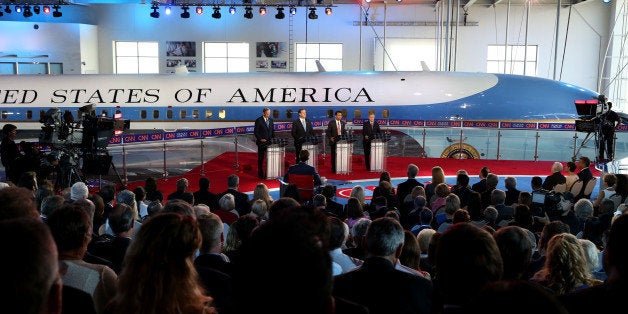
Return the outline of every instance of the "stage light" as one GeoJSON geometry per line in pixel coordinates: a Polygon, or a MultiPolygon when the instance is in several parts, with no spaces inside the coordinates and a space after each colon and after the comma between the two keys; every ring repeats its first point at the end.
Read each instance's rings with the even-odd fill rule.
{"type": "Polygon", "coordinates": [[[295,15],[297,11],[296,7],[292,6],[291,6],[289,10],[289,11],[291,15],[295,15]]]}
{"type": "Polygon", "coordinates": [[[59,11],[60,7],[59,5],[54,5],[53,8],[54,8],[53,17],[58,18],[62,16],[63,15],[62,12],[59,11]]]}
{"type": "Polygon", "coordinates": [[[214,12],[213,13],[211,16],[212,16],[212,18],[216,19],[220,19],[221,17],[220,7],[216,6],[214,7],[213,8],[214,12]]]}
{"type": "Polygon", "coordinates": [[[196,8],[196,12],[198,15],[202,15],[203,13],[203,7],[201,6],[197,6],[196,8]]]}
{"type": "Polygon", "coordinates": [[[603,0],[603,3],[607,4],[611,2],[611,0],[603,0]]]}
{"type": "Polygon", "coordinates": [[[43,11],[45,14],[49,14],[50,12],[50,7],[46,5],[47,6],[43,6],[43,11]]]}
{"type": "Polygon", "coordinates": [[[40,14],[41,10],[40,6],[37,5],[33,7],[33,12],[36,14],[40,14]]]}
{"type": "Polygon", "coordinates": [[[171,9],[170,5],[167,5],[165,11],[166,14],[169,15],[171,14],[171,9]]]}
{"type": "Polygon", "coordinates": [[[259,11],[260,15],[264,16],[265,14],[266,16],[266,8],[263,6],[259,8],[259,11]]]}
{"type": "Polygon", "coordinates": [[[308,18],[311,19],[317,19],[318,17],[317,13],[316,12],[316,8],[309,8],[310,12],[308,15],[308,18]]]}
{"type": "Polygon", "coordinates": [[[6,5],[4,11],[4,12],[8,14],[12,13],[12,11],[9,5],[6,5]]]}
{"type": "Polygon", "coordinates": [[[151,7],[151,9],[154,11],[150,13],[150,17],[154,18],[158,18],[160,17],[160,13],[158,11],[158,6],[157,4],[153,4],[151,7]]]}
{"type": "Polygon", "coordinates": [[[183,13],[180,14],[181,19],[182,18],[185,18],[186,19],[190,17],[190,13],[188,12],[189,8],[188,6],[182,6],[183,13]]]}
{"type": "Polygon", "coordinates": [[[325,8],[325,14],[329,16],[330,15],[332,15],[332,8],[328,6],[328,7],[325,8]]]}
{"type": "Polygon", "coordinates": [[[283,13],[284,8],[280,7],[278,7],[277,10],[277,14],[275,16],[276,19],[284,19],[285,17],[284,11],[283,13]]]}
{"type": "Polygon", "coordinates": [[[31,9],[29,5],[25,5],[27,6],[24,6],[23,15],[26,18],[30,17],[34,14],[31,11],[31,9]]]}
{"type": "Polygon", "coordinates": [[[236,12],[236,8],[233,6],[232,5],[229,9],[229,13],[232,15],[234,15],[236,12]]]}
{"type": "Polygon", "coordinates": [[[244,17],[247,19],[251,19],[253,18],[252,9],[250,6],[246,6],[248,7],[245,7],[245,12],[244,17]]]}
{"type": "Polygon", "coordinates": [[[21,6],[17,6],[16,4],[15,9],[16,13],[22,13],[22,8],[21,6]]]}

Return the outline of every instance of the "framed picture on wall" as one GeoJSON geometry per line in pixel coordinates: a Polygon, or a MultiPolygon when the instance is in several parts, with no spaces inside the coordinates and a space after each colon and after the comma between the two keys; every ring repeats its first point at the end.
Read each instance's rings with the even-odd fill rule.
{"type": "Polygon", "coordinates": [[[167,41],[166,44],[166,56],[192,57],[196,57],[196,47],[195,42],[191,41],[167,41]]]}
{"type": "Polygon", "coordinates": [[[269,67],[269,61],[267,60],[257,60],[256,63],[256,68],[259,69],[268,69],[269,67]]]}
{"type": "Polygon", "coordinates": [[[256,42],[256,57],[261,58],[286,58],[287,53],[286,46],[286,42],[256,42]]]}
{"type": "Polygon", "coordinates": [[[184,65],[188,68],[196,68],[196,60],[194,59],[187,59],[189,60],[184,60],[184,65]]]}
{"type": "Polygon", "coordinates": [[[271,61],[271,68],[276,69],[286,69],[287,67],[287,61],[283,60],[275,60],[271,61]]]}
{"type": "Polygon", "coordinates": [[[167,59],[166,62],[166,67],[175,67],[181,64],[182,60],[180,59],[167,59]]]}

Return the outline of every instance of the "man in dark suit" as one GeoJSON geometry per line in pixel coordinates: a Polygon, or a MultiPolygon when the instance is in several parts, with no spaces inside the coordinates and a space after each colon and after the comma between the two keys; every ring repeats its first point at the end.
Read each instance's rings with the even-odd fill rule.
{"type": "Polygon", "coordinates": [[[238,191],[239,183],[239,177],[235,174],[231,174],[228,178],[228,189],[218,195],[219,201],[225,194],[229,193],[233,195],[234,197],[236,208],[240,216],[246,215],[251,212],[249,198],[250,197],[246,194],[238,191]]]}
{"type": "Polygon", "coordinates": [[[294,142],[296,161],[298,163],[300,158],[299,158],[302,146],[305,142],[307,138],[313,135],[313,127],[311,121],[308,119],[306,119],[307,110],[301,107],[298,111],[299,118],[293,121],[292,124],[291,134],[293,138],[294,142]]]}
{"type": "Polygon", "coordinates": [[[486,179],[488,175],[491,171],[488,167],[483,167],[480,171],[479,175],[480,181],[472,185],[471,189],[476,192],[481,193],[485,192],[487,188],[486,179]]]}
{"type": "Polygon", "coordinates": [[[415,164],[409,164],[407,168],[407,172],[408,178],[407,180],[403,182],[398,184],[396,193],[398,202],[402,203],[407,195],[411,193],[413,188],[417,186],[425,186],[414,178],[418,175],[419,169],[415,164]]]}
{"type": "Polygon", "coordinates": [[[264,108],[262,116],[256,119],[254,129],[254,133],[256,140],[256,144],[258,147],[258,177],[262,179],[265,178],[264,174],[263,163],[266,151],[268,147],[271,143],[271,140],[274,136],[274,129],[273,120],[270,116],[270,108],[264,108]]]}
{"type": "Polygon", "coordinates": [[[558,185],[559,184],[565,184],[566,182],[566,177],[562,174],[563,166],[561,162],[554,162],[551,168],[552,174],[546,177],[546,178],[543,183],[542,188],[549,191],[553,190],[554,186],[558,185]]]}
{"type": "Polygon", "coordinates": [[[329,122],[327,129],[327,134],[329,138],[329,142],[331,154],[332,172],[336,174],[336,145],[342,136],[347,134],[345,124],[342,120],[343,115],[341,111],[335,111],[335,119],[329,122]]]}
{"type": "Polygon", "coordinates": [[[364,154],[366,169],[370,172],[370,160],[371,146],[371,142],[375,134],[381,134],[381,130],[379,124],[375,120],[375,115],[373,112],[369,112],[368,120],[363,123],[362,133],[363,135],[363,146],[364,154]]]}
{"type": "Polygon", "coordinates": [[[210,187],[210,182],[209,178],[205,177],[201,177],[199,180],[199,189],[193,193],[194,197],[194,205],[203,204],[208,205],[212,211],[218,208],[218,199],[217,195],[209,191],[210,187]]]}
{"type": "Polygon", "coordinates": [[[368,253],[366,258],[361,266],[349,272],[334,277],[333,295],[366,306],[371,314],[396,313],[431,313],[433,288],[431,281],[418,275],[398,270],[394,267],[403,249],[404,235],[402,226],[394,218],[384,217],[373,220],[368,228],[365,237],[366,248],[368,253]]]}
{"type": "Polygon", "coordinates": [[[309,165],[306,163],[309,158],[309,151],[305,150],[301,150],[299,157],[299,161],[297,164],[290,166],[287,172],[284,177],[284,182],[290,183],[289,178],[290,174],[307,175],[314,175],[314,185],[319,187],[322,183],[321,178],[317,171],[314,167],[309,165]]]}
{"type": "Polygon", "coordinates": [[[574,191],[574,194],[576,194],[576,201],[584,197],[584,191],[587,184],[593,177],[592,173],[590,169],[590,160],[587,156],[583,156],[578,159],[577,166],[580,170],[577,175],[579,180],[583,183],[580,191],[574,191]]]}

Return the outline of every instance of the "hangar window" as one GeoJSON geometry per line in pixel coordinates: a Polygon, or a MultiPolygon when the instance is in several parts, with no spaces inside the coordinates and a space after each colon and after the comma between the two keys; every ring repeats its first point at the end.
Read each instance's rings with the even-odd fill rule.
{"type": "Polygon", "coordinates": [[[158,119],[160,115],[160,114],[159,110],[153,110],[153,119],[158,119]]]}
{"type": "Polygon", "coordinates": [[[343,47],[342,43],[296,43],[296,72],[314,72],[318,71],[315,61],[318,60],[327,71],[342,71],[342,65],[343,55],[342,53],[343,47]]]}
{"type": "Polygon", "coordinates": [[[167,119],[172,119],[173,117],[173,112],[170,108],[168,111],[167,109],[167,119]]]}
{"type": "Polygon", "coordinates": [[[142,119],[146,119],[147,117],[147,111],[145,110],[141,110],[140,113],[140,118],[142,119]]]}
{"type": "Polygon", "coordinates": [[[517,74],[521,75],[536,76],[537,72],[537,59],[538,45],[488,45],[487,50],[487,73],[517,74]]]}
{"type": "Polygon", "coordinates": [[[187,117],[187,111],[185,110],[180,110],[180,118],[182,119],[186,119],[187,117]]]}
{"type": "Polygon", "coordinates": [[[249,43],[217,42],[203,42],[203,72],[208,73],[242,72],[249,72],[249,43]]]}
{"type": "Polygon", "coordinates": [[[220,119],[225,119],[226,115],[226,111],[225,109],[221,109],[220,111],[219,109],[219,114],[218,114],[220,119]]]}
{"type": "Polygon", "coordinates": [[[390,117],[389,110],[387,109],[383,109],[382,112],[382,118],[387,119],[390,117]]]}
{"type": "Polygon", "coordinates": [[[26,114],[26,118],[29,120],[31,120],[33,118],[33,114],[32,110],[27,110],[26,114]]]}
{"type": "Polygon", "coordinates": [[[205,119],[212,119],[213,117],[213,111],[211,110],[206,110],[205,113],[205,119]]]}
{"type": "MultiPolygon", "coordinates": [[[[131,74],[146,73],[159,73],[159,66],[158,43],[154,42],[117,41],[116,41],[114,46],[115,62],[115,67],[114,71],[119,74],[127,73],[131,74]]],[[[174,56],[174,52],[177,44],[182,42],[168,42],[167,49],[167,56],[174,56]]]]}
{"type": "Polygon", "coordinates": [[[354,109],[354,119],[361,119],[362,117],[361,111],[360,109],[356,109],[355,111],[354,109]]]}

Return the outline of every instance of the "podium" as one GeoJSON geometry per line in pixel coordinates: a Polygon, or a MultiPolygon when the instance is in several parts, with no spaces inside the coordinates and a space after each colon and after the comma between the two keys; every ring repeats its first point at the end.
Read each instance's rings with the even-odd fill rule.
{"type": "Polygon", "coordinates": [[[387,144],[390,139],[390,135],[387,133],[379,133],[373,135],[373,139],[371,141],[370,164],[372,172],[380,172],[385,171],[385,161],[387,153],[387,144]]]}
{"type": "Polygon", "coordinates": [[[347,174],[351,173],[351,169],[353,149],[353,145],[354,139],[350,136],[342,135],[336,145],[336,173],[341,174],[347,174]]]}
{"type": "Polygon", "coordinates": [[[266,164],[267,167],[266,176],[267,179],[271,179],[282,178],[284,174],[284,166],[285,152],[286,140],[283,138],[273,138],[267,148],[266,155],[267,153],[266,164]]]}
{"type": "Polygon", "coordinates": [[[306,150],[310,152],[309,153],[310,157],[306,163],[316,169],[317,167],[316,163],[317,159],[318,149],[318,145],[321,141],[320,136],[314,135],[307,137],[302,145],[302,150],[306,150]]]}

